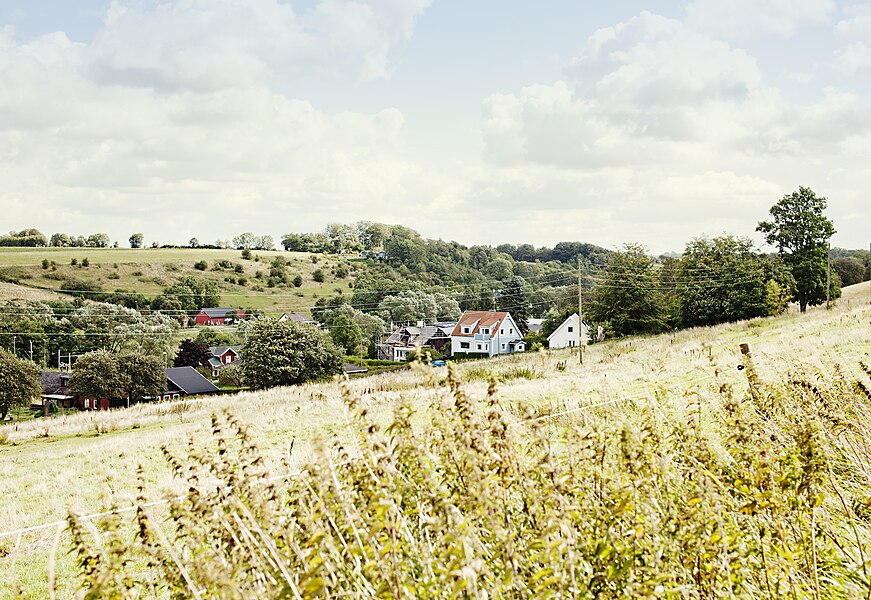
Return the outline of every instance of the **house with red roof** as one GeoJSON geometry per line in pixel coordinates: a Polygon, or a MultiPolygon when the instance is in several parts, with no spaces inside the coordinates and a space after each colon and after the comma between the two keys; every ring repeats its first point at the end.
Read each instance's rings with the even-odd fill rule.
{"type": "Polygon", "coordinates": [[[464,354],[485,354],[491,357],[497,355],[524,351],[525,347],[520,330],[509,313],[494,311],[465,311],[451,333],[451,345],[452,355],[464,354]]]}

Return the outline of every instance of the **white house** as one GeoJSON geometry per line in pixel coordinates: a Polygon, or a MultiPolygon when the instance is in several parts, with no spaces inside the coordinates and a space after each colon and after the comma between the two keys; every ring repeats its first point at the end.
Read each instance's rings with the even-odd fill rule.
{"type": "Polygon", "coordinates": [[[492,311],[465,311],[451,333],[451,345],[452,355],[467,353],[486,354],[491,357],[498,354],[506,354],[525,351],[525,347],[520,330],[509,313],[492,311]]]}
{"type": "Polygon", "coordinates": [[[575,313],[568,317],[548,338],[548,348],[553,349],[571,347],[578,347],[582,329],[583,341],[585,345],[590,342],[589,332],[589,327],[586,323],[579,326],[579,315],[575,313]]]}

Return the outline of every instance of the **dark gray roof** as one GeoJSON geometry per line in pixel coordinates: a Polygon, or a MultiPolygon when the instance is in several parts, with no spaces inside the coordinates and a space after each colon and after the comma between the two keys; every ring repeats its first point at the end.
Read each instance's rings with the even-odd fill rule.
{"type": "Polygon", "coordinates": [[[215,308],[206,308],[200,309],[210,318],[220,318],[224,317],[231,312],[235,315],[238,310],[232,307],[219,307],[215,308]]]}
{"type": "Polygon", "coordinates": [[[167,368],[165,371],[168,382],[186,394],[206,394],[219,392],[219,389],[195,369],[189,366],[181,367],[167,368]]]}
{"type": "Polygon", "coordinates": [[[39,377],[39,382],[42,386],[45,394],[51,394],[70,395],[74,393],[67,384],[69,380],[70,374],[65,372],[49,371],[43,370],[39,377]]]}
{"type": "Polygon", "coordinates": [[[364,373],[368,371],[368,369],[364,367],[358,365],[354,365],[349,363],[343,363],[343,372],[346,374],[364,373]]]}
{"type": "Polygon", "coordinates": [[[311,316],[305,313],[301,312],[285,312],[279,320],[291,320],[295,322],[304,323],[312,323],[314,322],[311,316]]]}

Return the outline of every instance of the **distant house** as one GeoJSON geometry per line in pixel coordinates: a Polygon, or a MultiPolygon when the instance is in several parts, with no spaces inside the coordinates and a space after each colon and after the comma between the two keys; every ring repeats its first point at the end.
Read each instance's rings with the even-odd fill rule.
{"type": "Polygon", "coordinates": [[[541,331],[544,319],[540,318],[527,318],[527,327],[529,332],[533,332],[537,333],[541,331]]]}
{"type": "Polygon", "coordinates": [[[285,321],[289,320],[294,322],[306,324],[317,325],[317,321],[313,320],[311,316],[305,313],[301,312],[286,312],[279,317],[277,321],[285,321]]]}
{"type": "Polygon", "coordinates": [[[174,399],[187,396],[211,394],[221,392],[216,386],[195,369],[189,366],[183,367],[166,368],[167,389],[161,398],[165,400],[174,399]]]}
{"type": "Polygon", "coordinates": [[[218,346],[209,348],[212,356],[209,360],[209,365],[211,369],[213,378],[217,378],[220,371],[230,365],[237,366],[239,365],[241,353],[240,346],[218,346]]]}
{"type": "Polygon", "coordinates": [[[451,345],[452,355],[463,354],[485,354],[491,357],[497,355],[524,351],[525,347],[520,330],[509,313],[492,311],[465,311],[451,333],[451,345]]]}
{"type": "Polygon", "coordinates": [[[440,352],[451,343],[451,334],[456,322],[445,322],[426,325],[421,322],[414,326],[402,326],[395,330],[383,343],[378,346],[378,355],[380,360],[405,361],[410,352],[423,348],[430,348],[440,352]]]}
{"type": "Polygon", "coordinates": [[[230,322],[244,319],[245,315],[245,311],[241,309],[237,309],[230,307],[218,307],[216,308],[203,308],[195,315],[194,319],[195,325],[224,325],[230,322]]]}
{"type": "Polygon", "coordinates": [[[553,349],[571,347],[577,347],[582,338],[585,345],[589,342],[589,326],[583,323],[579,324],[579,315],[575,313],[568,317],[548,338],[548,348],[553,349]]]}
{"type": "Polygon", "coordinates": [[[32,408],[39,408],[48,404],[54,404],[60,407],[69,408],[76,406],[77,396],[73,390],[69,387],[69,381],[72,373],[66,372],[51,371],[43,370],[39,377],[39,382],[43,388],[42,403],[40,406],[32,406],[32,408]]]}

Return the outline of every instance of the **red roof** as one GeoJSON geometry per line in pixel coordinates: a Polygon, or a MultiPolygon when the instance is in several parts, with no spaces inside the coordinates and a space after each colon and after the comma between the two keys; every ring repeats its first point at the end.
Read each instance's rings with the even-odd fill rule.
{"type": "Polygon", "coordinates": [[[508,314],[507,312],[485,311],[465,311],[450,335],[455,336],[460,336],[471,337],[475,335],[480,327],[493,327],[494,329],[489,333],[492,338],[495,333],[495,326],[501,324],[508,314]],[[462,328],[467,325],[470,329],[470,333],[462,333],[462,328]]]}

